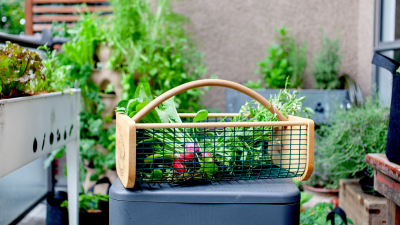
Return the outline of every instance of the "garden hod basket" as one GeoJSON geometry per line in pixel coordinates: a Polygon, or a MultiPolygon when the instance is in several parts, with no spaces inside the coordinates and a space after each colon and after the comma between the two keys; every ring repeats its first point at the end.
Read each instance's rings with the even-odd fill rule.
{"type": "Polygon", "coordinates": [[[145,183],[178,183],[188,181],[221,181],[278,178],[293,178],[300,181],[308,179],[312,174],[314,162],[314,124],[312,120],[294,116],[286,117],[280,112],[267,100],[253,90],[234,82],[216,79],[207,79],[190,82],[169,90],[152,101],[131,118],[129,116],[117,113],[116,124],[116,164],[118,176],[125,188],[132,188],[136,182],[145,183]],[[239,91],[251,97],[268,109],[280,121],[268,122],[235,122],[240,114],[210,113],[205,120],[194,123],[195,113],[179,113],[182,123],[139,123],[141,119],[165,101],[178,94],[191,89],[205,86],[217,86],[229,88],[239,91]]]}

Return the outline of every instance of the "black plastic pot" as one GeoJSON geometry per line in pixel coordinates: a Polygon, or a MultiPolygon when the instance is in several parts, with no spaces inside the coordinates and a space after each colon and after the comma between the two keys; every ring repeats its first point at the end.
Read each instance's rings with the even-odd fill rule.
{"type": "Polygon", "coordinates": [[[68,225],[68,212],[66,208],[60,206],[63,201],[68,199],[67,198],[67,193],[62,191],[60,191],[55,194],[54,193],[50,194],[49,195],[47,199],[47,210],[46,225],[68,225]]]}
{"type": "MultiPolygon", "coordinates": [[[[68,193],[60,191],[55,194],[50,194],[47,199],[47,210],[46,225],[68,225],[69,223],[68,215],[68,211],[66,207],[61,207],[62,202],[68,199],[68,193]]],[[[109,225],[109,202],[99,201],[99,205],[98,210],[80,211],[79,214],[79,224],[84,224],[109,225]]],[[[106,183],[108,184],[110,189],[111,184],[108,178],[103,178],[97,181],[95,185],[91,187],[88,191],[93,193],[94,188],[97,184],[106,183]]],[[[108,188],[107,194],[109,194],[109,190],[108,188]]]]}
{"type": "Polygon", "coordinates": [[[374,178],[372,177],[368,177],[368,176],[363,178],[358,182],[361,187],[363,192],[369,194],[376,196],[382,196],[382,195],[374,190],[374,178]]]}

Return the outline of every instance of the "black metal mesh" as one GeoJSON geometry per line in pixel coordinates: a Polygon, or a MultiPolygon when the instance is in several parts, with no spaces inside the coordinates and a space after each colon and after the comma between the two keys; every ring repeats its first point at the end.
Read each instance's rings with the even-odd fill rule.
{"type": "MultiPolygon", "coordinates": [[[[174,183],[188,181],[219,181],[253,179],[282,178],[299,177],[305,172],[307,155],[306,154],[307,146],[306,142],[307,126],[290,127],[235,127],[191,128],[174,128],[137,130],[136,164],[137,178],[138,182],[163,182],[174,183]],[[197,147],[190,147],[191,143],[196,143],[197,147]]],[[[217,122],[219,118],[209,118],[206,122],[217,122]]],[[[190,122],[190,119],[183,122],[190,122]]]]}

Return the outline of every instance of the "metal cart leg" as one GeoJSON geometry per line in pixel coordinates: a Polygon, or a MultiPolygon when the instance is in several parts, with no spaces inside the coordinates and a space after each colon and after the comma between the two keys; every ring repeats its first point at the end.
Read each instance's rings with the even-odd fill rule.
{"type": "Polygon", "coordinates": [[[67,143],[66,147],[67,161],[67,177],[68,197],[69,219],[69,225],[79,225],[79,210],[78,206],[79,202],[78,203],[79,187],[79,139],[67,143]]]}

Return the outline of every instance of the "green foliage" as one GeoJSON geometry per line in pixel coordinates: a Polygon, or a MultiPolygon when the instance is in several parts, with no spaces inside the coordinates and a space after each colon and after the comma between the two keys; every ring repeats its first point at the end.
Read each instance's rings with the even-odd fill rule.
{"type": "Polygon", "coordinates": [[[81,14],[81,18],[73,29],[68,30],[72,40],[62,45],[62,52],[57,55],[57,63],[61,70],[65,70],[66,76],[66,85],[70,87],[74,87],[75,80],[77,80],[82,91],[82,95],[84,106],[84,110],[88,113],[100,114],[104,108],[104,104],[99,95],[99,88],[93,81],[89,79],[92,73],[94,66],[94,56],[96,47],[104,38],[103,31],[99,28],[103,21],[95,16],[97,15],[85,14],[81,14]]]}
{"type": "Polygon", "coordinates": [[[385,153],[388,129],[389,109],[380,104],[378,98],[374,100],[367,98],[365,104],[360,107],[353,107],[346,111],[342,110],[337,110],[333,115],[329,125],[322,125],[317,133],[315,141],[315,160],[313,176],[306,182],[306,185],[323,187],[331,189],[335,189],[339,187],[339,179],[344,178],[361,178],[365,176],[372,176],[372,168],[367,166],[365,159],[366,154],[371,153],[385,153]]]}
{"type": "MultiPolygon", "coordinates": [[[[103,126],[104,122],[110,122],[112,117],[101,118],[101,113],[105,106],[99,95],[100,91],[98,86],[90,79],[95,63],[94,56],[95,50],[100,42],[112,48],[113,56],[106,66],[120,71],[122,75],[123,98],[128,99],[134,97],[136,92],[141,93],[136,87],[141,83],[147,83],[143,87],[146,93],[146,99],[143,99],[144,95],[139,96],[140,104],[135,105],[131,104],[131,109],[138,111],[154,98],[148,95],[151,86],[157,96],[178,85],[197,79],[206,72],[202,60],[202,55],[197,51],[182,26],[186,20],[178,15],[173,13],[168,0],[159,0],[156,13],[150,8],[150,1],[121,0],[112,2],[114,12],[108,19],[102,20],[94,14],[81,14],[81,18],[74,28],[67,29],[65,24],[53,24],[57,29],[55,34],[72,39],[62,46],[62,52],[56,56],[56,68],[65,72],[65,85],[72,87],[77,79],[81,89],[83,108],[81,112],[81,156],[94,165],[96,173],[90,178],[95,181],[105,168],[115,169],[115,125],[105,130],[103,126]],[[98,151],[99,145],[110,151],[106,154],[98,151]]],[[[183,111],[193,110],[199,107],[197,103],[203,91],[199,90],[192,90],[177,96],[175,104],[179,104],[183,111]]],[[[157,121],[157,115],[151,114],[143,120],[157,121]]],[[[113,88],[110,84],[103,93],[113,93],[113,88]]]]}
{"type": "MultiPolygon", "coordinates": [[[[79,211],[84,212],[85,212],[88,210],[98,210],[99,208],[99,201],[103,201],[107,202],[109,201],[109,197],[107,194],[103,194],[99,193],[98,194],[94,194],[91,192],[90,192],[86,194],[80,194],[79,197],[79,211]]],[[[68,200],[64,200],[61,204],[60,206],[63,207],[67,207],[68,209],[68,200]]]]}
{"type": "Polygon", "coordinates": [[[301,208],[303,204],[309,201],[313,196],[312,194],[306,193],[302,191],[301,190],[301,194],[300,207],[301,208]]]}
{"type": "Polygon", "coordinates": [[[42,60],[43,67],[42,72],[46,78],[45,80],[39,79],[34,82],[30,82],[30,86],[29,88],[31,92],[35,93],[42,92],[46,92],[59,91],[65,89],[65,70],[59,68],[59,67],[56,63],[56,50],[50,51],[46,44],[45,46],[39,46],[38,50],[44,50],[46,53],[46,58],[42,60]]]}
{"type": "Polygon", "coordinates": [[[261,89],[265,88],[263,86],[263,81],[261,80],[254,81],[250,80],[245,83],[243,85],[249,88],[254,89],[261,89]]]}
{"type": "MultiPolygon", "coordinates": [[[[330,225],[331,221],[326,222],[326,218],[329,213],[333,210],[333,204],[331,203],[319,203],[314,206],[314,207],[306,209],[306,210],[301,213],[300,214],[300,225],[330,225]]],[[[344,222],[338,214],[335,214],[334,218],[335,222],[335,225],[342,225],[346,224],[344,222]]],[[[349,219],[347,219],[347,223],[350,224],[355,224],[349,219]]]]}
{"type": "Polygon", "coordinates": [[[339,77],[342,56],[340,52],[339,53],[340,47],[340,40],[338,36],[336,39],[331,39],[322,32],[321,37],[322,44],[320,50],[316,52],[314,59],[313,66],[313,76],[315,80],[315,88],[322,89],[335,89],[339,88],[341,84],[338,77],[339,77]]]}
{"type": "Polygon", "coordinates": [[[115,150],[113,142],[115,139],[115,125],[105,130],[103,127],[103,121],[101,114],[105,106],[99,95],[100,91],[99,88],[90,78],[94,68],[94,56],[97,45],[104,40],[104,32],[101,27],[103,21],[94,14],[81,14],[81,18],[77,23],[74,28],[68,29],[65,36],[69,36],[71,40],[62,46],[62,52],[56,55],[56,65],[57,71],[62,71],[65,75],[65,86],[74,87],[75,80],[77,80],[81,93],[83,105],[80,116],[80,134],[81,138],[80,145],[80,151],[82,158],[92,162],[95,168],[96,173],[92,179],[97,177],[104,172],[104,168],[115,169],[115,150]],[[97,150],[100,145],[111,152],[108,154],[102,153],[97,150]]]}
{"type": "MultiPolygon", "coordinates": [[[[259,62],[258,64],[260,68],[256,70],[256,73],[261,74],[267,88],[284,88],[287,77],[290,77],[290,82],[289,87],[296,88],[302,88],[304,70],[306,66],[307,43],[298,46],[295,39],[291,36],[289,36],[286,27],[281,28],[276,30],[279,36],[277,37],[278,43],[271,44],[267,49],[268,53],[269,53],[264,60],[259,62]]],[[[259,89],[259,88],[263,88],[261,81],[249,82],[245,84],[247,87],[259,89]]]]}
{"type": "Polygon", "coordinates": [[[46,78],[42,72],[43,66],[41,58],[36,53],[23,48],[18,45],[7,41],[6,43],[6,47],[0,47],[0,97],[17,97],[21,92],[25,92],[29,86],[28,82],[38,80],[45,80],[46,78]]]}
{"type": "Polygon", "coordinates": [[[20,34],[25,31],[24,30],[24,24],[21,24],[24,18],[24,0],[0,0],[0,32],[2,32],[10,34],[20,34]]]}
{"type": "Polygon", "coordinates": [[[65,145],[64,147],[57,149],[51,152],[49,157],[46,158],[44,162],[44,168],[47,169],[51,164],[54,159],[58,159],[62,157],[65,153],[65,145]]]}
{"type": "MultiPolygon", "coordinates": [[[[198,79],[206,74],[206,68],[203,61],[203,56],[196,48],[188,35],[182,27],[189,21],[181,15],[173,13],[170,4],[170,0],[159,0],[155,2],[156,10],[152,10],[150,1],[120,0],[112,0],[111,3],[114,10],[113,17],[109,22],[110,29],[106,34],[108,43],[113,49],[113,54],[110,62],[110,66],[122,72],[123,99],[129,99],[133,98],[136,88],[139,83],[149,83],[155,95],[159,95],[179,85],[198,79]]],[[[195,89],[180,94],[176,96],[175,101],[178,105],[181,111],[195,111],[199,110],[198,100],[203,93],[203,90],[195,89]]]]}

